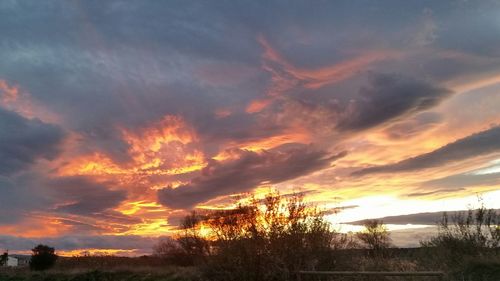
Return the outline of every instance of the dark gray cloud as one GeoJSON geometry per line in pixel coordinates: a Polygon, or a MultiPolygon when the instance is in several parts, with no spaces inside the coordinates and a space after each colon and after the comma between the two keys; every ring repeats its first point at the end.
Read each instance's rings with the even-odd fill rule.
{"type": "Polygon", "coordinates": [[[71,213],[75,214],[90,215],[102,212],[115,207],[120,203],[126,199],[126,190],[113,190],[104,184],[95,182],[91,179],[87,177],[58,177],[47,181],[46,185],[55,193],[55,197],[60,201],[55,211],[71,213]]]}
{"type": "Polygon", "coordinates": [[[193,179],[190,183],[176,188],[168,187],[159,191],[158,196],[159,202],[171,208],[190,208],[199,203],[205,202],[216,197],[241,192],[247,192],[265,182],[272,184],[296,178],[329,166],[335,159],[343,157],[346,153],[340,153],[336,155],[328,155],[324,152],[315,150],[309,146],[293,146],[293,147],[277,149],[258,153],[250,151],[240,150],[230,151],[237,159],[221,162],[213,161],[202,171],[202,175],[193,179]]]}
{"type": "Polygon", "coordinates": [[[451,95],[451,91],[439,86],[433,82],[416,79],[406,75],[363,72],[351,83],[343,83],[348,85],[336,85],[313,91],[296,91],[286,95],[264,113],[262,118],[268,124],[275,124],[279,127],[285,127],[291,124],[306,128],[313,135],[318,137],[322,136],[331,141],[331,137],[354,132],[361,132],[381,125],[394,123],[387,133],[392,137],[396,138],[398,134],[407,133],[409,137],[435,125],[440,121],[439,115],[428,112],[423,112],[437,105],[451,95]],[[410,117],[413,120],[405,120],[410,117]]]}
{"type": "MultiPolygon", "coordinates": [[[[442,219],[444,212],[428,212],[424,213],[420,213],[405,215],[395,216],[391,216],[380,218],[385,224],[394,224],[403,225],[407,224],[424,225],[428,225],[433,226],[440,222],[442,219]]],[[[458,214],[467,212],[467,210],[456,210],[458,211],[446,212],[452,222],[454,216],[458,215],[458,214]]],[[[347,224],[362,225],[366,220],[360,220],[362,221],[347,222],[347,224]]],[[[500,211],[499,209],[495,211],[500,211]]]]}
{"type": "MultiPolygon", "coordinates": [[[[62,155],[76,157],[100,152],[122,167],[134,165],[129,145],[122,135],[124,129],[140,136],[141,130],[169,115],[180,116],[197,135],[197,141],[190,148],[202,151],[207,159],[232,146],[298,131],[307,134],[314,146],[327,150],[351,135],[384,125],[386,135],[393,140],[402,140],[434,128],[442,120],[428,111],[452,94],[441,85],[473,75],[483,78],[499,72],[500,28],[497,18],[500,4],[493,1],[343,1],[252,1],[218,1],[214,3],[199,1],[67,1],[43,1],[0,1],[0,25],[3,31],[0,46],[0,80],[19,87],[32,103],[57,116],[57,126],[0,109],[0,222],[12,223],[36,211],[49,211],[64,218],[67,224],[83,231],[99,231],[93,225],[66,217],[79,216],[125,225],[138,221],[111,210],[126,199],[125,189],[133,189],[131,196],[171,179],[190,183],[174,189],[166,188],[157,195],[166,206],[186,208],[215,197],[248,190],[262,182],[276,183],[298,177],[326,167],[332,159],[325,152],[307,148],[273,151],[262,153],[235,151],[236,158],[227,162],[211,162],[204,171],[174,176],[144,175],[137,186],[120,189],[112,182],[97,182],[90,178],[56,178],[57,168],[48,172],[31,170],[39,159],[56,160],[51,165],[70,159],[56,159],[64,132],[76,137],[72,147],[62,155]],[[277,67],[298,69],[321,75],[318,71],[372,53],[391,54],[391,58],[359,69],[351,78],[316,89],[307,89],[299,82],[282,92],[266,110],[251,115],[244,112],[247,105],[257,99],[267,98],[276,81],[263,62],[264,49],[256,38],[266,38],[270,45],[289,65],[277,67]],[[230,113],[222,118],[213,113],[221,109],[230,113]]],[[[372,168],[359,173],[407,170],[439,165],[496,150],[490,136],[483,146],[480,141],[472,149],[460,152],[467,144],[454,144],[431,153],[383,168],[372,168]]],[[[315,180],[330,184],[336,181],[338,170],[333,170],[315,180]]],[[[477,181],[492,182],[488,175],[477,181]]]]}
{"type": "MultiPolygon", "coordinates": [[[[151,2],[138,3],[117,1],[106,2],[92,1],[62,4],[49,1],[44,3],[9,2],[0,6],[0,13],[5,31],[0,49],[0,77],[19,84],[33,95],[35,99],[62,116],[65,128],[79,133],[83,138],[82,153],[99,151],[107,154],[115,161],[122,163],[132,160],[127,153],[128,145],[121,137],[119,127],[136,130],[169,114],[182,116],[199,131],[201,139],[214,148],[229,139],[245,140],[273,135],[287,124],[261,126],[257,117],[240,114],[220,119],[214,118],[213,113],[218,108],[242,109],[248,102],[264,93],[270,80],[267,73],[261,71],[240,83],[220,86],[207,86],[196,73],[202,65],[217,73],[216,65],[238,65],[260,70],[262,49],[256,40],[258,35],[269,37],[279,50],[296,65],[313,69],[345,60],[345,50],[357,49],[360,54],[371,49],[407,48],[412,35],[420,27],[423,11],[430,10],[437,25],[446,24],[450,32],[461,34],[452,24],[460,12],[472,16],[482,12],[495,11],[495,5],[477,4],[477,10],[466,9],[450,2],[428,4],[420,3],[339,2],[335,3],[324,2],[313,5],[299,0],[285,6],[281,1],[260,2],[246,1],[236,3],[225,1],[214,5],[200,2],[174,1],[168,4],[151,2]],[[344,26],[331,35],[332,26],[344,26]],[[390,5],[393,9],[383,9],[384,5],[390,5]]],[[[439,87],[407,78],[376,78],[372,85],[358,93],[350,91],[345,100],[353,103],[342,103],[336,106],[351,108],[339,122],[339,115],[326,116],[330,127],[335,123],[342,130],[367,128],[429,106],[439,101],[446,94],[439,87]],[[396,94],[399,89],[409,94],[396,94]]],[[[474,36],[491,37],[491,33],[481,32],[480,26],[492,26],[489,19],[475,16],[478,20],[474,36]]],[[[313,111],[333,111],[338,114],[338,108],[322,107],[330,100],[320,99],[311,104],[313,111]]],[[[473,62],[474,73],[482,72],[485,64],[493,64],[490,60],[473,62]]],[[[426,61],[419,57],[424,72],[439,68],[435,63],[427,67],[426,61]]],[[[436,76],[448,78],[461,74],[443,70],[446,74],[434,73],[431,80],[436,76]]],[[[436,43],[442,44],[441,29],[437,29],[436,43]]],[[[451,70],[471,68],[471,64],[461,64],[451,70]]],[[[451,64],[449,60],[436,64],[445,67],[451,64]]],[[[412,74],[416,72],[397,69],[398,73],[412,74]]]]}
{"type": "Polygon", "coordinates": [[[473,173],[466,173],[460,174],[452,175],[437,179],[426,181],[421,184],[422,188],[429,190],[430,188],[434,188],[445,191],[448,190],[456,190],[470,187],[485,186],[489,186],[494,187],[500,184],[500,173],[475,174],[473,173]]]}
{"type": "Polygon", "coordinates": [[[39,184],[39,181],[43,176],[27,173],[21,173],[12,177],[0,176],[0,205],[1,209],[0,214],[0,225],[3,224],[15,223],[26,216],[29,216],[29,213],[34,210],[43,210],[52,203],[52,199],[48,196],[46,187],[39,184]]]}
{"type": "MultiPolygon", "coordinates": [[[[432,225],[436,225],[441,219],[443,215],[443,212],[429,212],[427,213],[420,213],[407,215],[395,216],[391,216],[380,218],[385,224],[398,224],[402,225],[409,224],[432,225]]],[[[359,221],[347,222],[347,224],[359,225],[363,225],[366,220],[361,220],[359,221]]]]}
{"type": "MultiPolygon", "coordinates": [[[[57,216],[71,215],[90,216],[95,220],[99,220],[119,225],[127,225],[140,222],[139,218],[133,218],[112,210],[127,198],[126,190],[114,188],[114,182],[98,183],[91,178],[82,176],[68,177],[48,177],[43,174],[25,172],[9,177],[0,177],[0,205],[3,209],[0,213],[0,224],[8,224],[15,223],[30,217],[36,212],[50,213],[57,216]]],[[[82,229],[92,230],[95,226],[84,227],[80,222],[74,221],[82,229]]]]}
{"type": "Polygon", "coordinates": [[[495,153],[500,151],[500,125],[487,130],[465,137],[431,152],[414,157],[392,164],[367,168],[359,170],[353,173],[354,176],[361,176],[376,173],[383,173],[406,172],[442,166],[458,161],[462,161],[473,157],[495,153]]]}
{"type": "Polygon", "coordinates": [[[50,160],[55,158],[60,151],[60,145],[64,137],[63,130],[57,126],[45,123],[37,119],[28,119],[21,116],[16,113],[6,110],[0,107],[0,175],[9,175],[22,170],[34,163],[39,159],[45,159],[50,160]]]}
{"type": "Polygon", "coordinates": [[[451,94],[449,90],[421,81],[397,75],[375,75],[370,86],[361,88],[358,95],[345,106],[346,110],[337,126],[340,130],[359,130],[369,128],[398,117],[408,114],[414,113],[428,109],[436,105],[451,94]]]}

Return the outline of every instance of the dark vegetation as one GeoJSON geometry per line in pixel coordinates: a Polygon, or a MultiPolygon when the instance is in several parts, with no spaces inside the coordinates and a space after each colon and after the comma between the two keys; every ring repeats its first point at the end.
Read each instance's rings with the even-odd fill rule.
{"type": "Polygon", "coordinates": [[[450,219],[445,212],[439,226],[439,231],[438,235],[426,241],[421,242],[422,248],[427,250],[423,259],[422,259],[428,267],[441,268],[448,272],[457,280],[500,280],[500,216],[496,211],[487,209],[483,206],[475,210],[471,209],[464,213],[459,213],[455,215],[450,219]]]}
{"type": "MultiPolygon", "coordinates": [[[[219,210],[205,213],[193,212],[183,220],[176,237],[163,239],[155,246],[154,255],[133,258],[108,256],[84,256],[58,259],[53,268],[44,272],[30,271],[26,269],[5,269],[0,272],[0,280],[152,280],[179,280],[264,281],[297,280],[296,272],[300,270],[357,271],[445,271],[446,281],[500,281],[500,237],[499,214],[483,207],[450,217],[444,213],[437,235],[421,243],[421,247],[412,249],[397,249],[392,246],[389,233],[381,221],[369,220],[365,222],[365,231],[353,234],[343,234],[336,231],[325,218],[325,212],[304,202],[300,195],[286,197],[271,193],[264,199],[254,199],[231,210],[219,210]]],[[[431,277],[336,277],[332,280],[438,280],[431,277]]],[[[52,248],[34,248],[34,257],[39,253],[53,253],[52,248]]],[[[304,276],[301,280],[328,280],[323,278],[304,276]]]]}
{"type": "MultiPolygon", "coordinates": [[[[339,234],[325,218],[324,212],[305,203],[300,195],[285,197],[275,194],[270,194],[263,200],[254,199],[234,209],[204,213],[193,213],[184,219],[180,233],[176,239],[164,240],[159,243],[155,250],[156,255],[169,263],[181,266],[189,265],[199,267],[202,280],[221,280],[225,281],[240,280],[297,280],[296,272],[300,270],[325,271],[426,271],[433,270],[446,272],[448,280],[477,280],[500,281],[500,270],[499,241],[500,237],[499,216],[495,211],[483,207],[458,214],[449,219],[445,212],[439,226],[439,233],[427,241],[421,241],[421,248],[411,249],[396,249],[392,247],[389,233],[382,221],[369,220],[364,223],[365,230],[355,234],[339,234]],[[210,235],[201,235],[202,230],[210,235]]],[[[369,280],[408,280],[412,278],[378,277],[369,280]]]]}
{"type": "Polygon", "coordinates": [[[41,244],[32,249],[32,254],[29,266],[32,270],[39,271],[46,270],[54,266],[56,261],[58,257],[55,253],[55,249],[51,247],[41,244]]]}
{"type": "Polygon", "coordinates": [[[4,253],[0,256],[0,266],[5,266],[7,263],[8,257],[8,253],[6,252],[4,253]]]}

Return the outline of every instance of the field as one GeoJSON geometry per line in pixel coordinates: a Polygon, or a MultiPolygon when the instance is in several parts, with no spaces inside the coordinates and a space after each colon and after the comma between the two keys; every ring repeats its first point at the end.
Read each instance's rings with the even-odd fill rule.
{"type": "MultiPolygon", "coordinates": [[[[164,259],[153,257],[139,257],[135,258],[106,256],[60,258],[54,268],[42,272],[30,271],[28,267],[20,268],[0,268],[0,281],[136,281],[180,281],[213,280],[205,278],[202,273],[203,267],[196,267],[190,266],[186,267],[167,264],[164,259]]],[[[336,270],[367,271],[416,271],[439,270],[445,266],[425,257],[425,252],[421,249],[392,249],[386,258],[369,258],[364,251],[343,250],[337,253],[338,262],[336,270]]],[[[449,281],[461,280],[472,281],[500,281],[500,260],[491,260],[479,260],[467,262],[459,272],[447,271],[444,280],[449,281]]],[[[389,277],[337,276],[333,280],[354,281],[358,280],[369,281],[398,281],[441,280],[435,277],[389,277]]],[[[330,280],[326,277],[302,276],[301,281],[316,280],[330,280]]]]}

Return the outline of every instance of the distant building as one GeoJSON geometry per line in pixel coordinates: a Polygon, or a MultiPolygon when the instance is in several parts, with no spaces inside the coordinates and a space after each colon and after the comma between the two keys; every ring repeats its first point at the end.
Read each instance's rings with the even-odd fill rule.
{"type": "Polygon", "coordinates": [[[7,261],[6,266],[11,267],[17,267],[28,266],[31,258],[30,256],[22,255],[9,255],[7,261]]]}
{"type": "Polygon", "coordinates": [[[17,267],[19,263],[18,259],[12,256],[8,256],[6,266],[11,267],[17,267]]]}

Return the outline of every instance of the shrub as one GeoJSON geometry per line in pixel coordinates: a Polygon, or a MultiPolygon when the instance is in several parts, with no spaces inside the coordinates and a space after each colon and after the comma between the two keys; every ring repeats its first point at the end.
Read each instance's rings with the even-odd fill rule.
{"type": "Polygon", "coordinates": [[[209,244],[207,240],[200,235],[198,228],[202,219],[200,215],[193,211],[181,221],[179,232],[175,239],[169,238],[162,238],[154,248],[154,254],[170,264],[182,266],[188,266],[197,265],[203,263],[209,252],[209,244]]]}
{"type": "MultiPolygon", "coordinates": [[[[332,269],[334,261],[331,246],[336,237],[336,233],[331,230],[331,226],[324,218],[324,214],[315,207],[305,203],[300,195],[284,197],[276,193],[271,193],[261,200],[253,198],[249,203],[239,205],[236,209],[216,211],[198,217],[195,224],[184,223],[184,226],[191,226],[193,230],[201,225],[209,230],[209,237],[210,245],[205,266],[205,275],[208,280],[289,280],[295,278],[295,271],[310,269],[332,269]]],[[[185,232],[189,236],[177,238],[179,242],[195,237],[191,232],[185,232]]],[[[193,249],[201,249],[198,245],[193,249]]]]}
{"type": "Polygon", "coordinates": [[[372,257],[380,257],[385,255],[385,250],[391,247],[391,240],[390,235],[386,227],[381,220],[368,220],[363,223],[365,228],[362,232],[356,233],[357,238],[361,241],[362,245],[371,251],[369,252],[372,257]]]}
{"type": "Polygon", "coordinates": [[[55,253],[55,249],[51,247],[44,245],[39,244],[41,245],[39,245],[32,249],[32,255],[30,263],[30,268],[33,270],[45,270],[51,268],[55,263],[58,257],[55,253]]]}
{"type": "Polygon", "coordinates": [[[195,262],[195,258],[189,253],[185,249],[181,243],[177,240],[170,238],[162,238],[158,244],[153,248],[154,255],[160,258],[168,264],[182,266],[192,266],[195,262]]]}
{"type": "Polygon", "coordinates": [[[487,209],[482,205],[477,209],[470,208],[467,212],[458,212],[452,218],[452,222],[449,221],[448,215],[444,213],[441,221],[438,225],[439,229],[437,235],[426,241],[421,241],[421,245],[429,250],[427,256],[435,258],[449,269],[453,271],[462,270],[470,260],[474,260],[480,258],[486,258],[498,256],[498,252],[500,240],[500,216],[495,210],[487,209]]]}
{"type": "Polygon", "coordinates": [[[8,257],[8,253],[6,252],[4,253],[0,256],[0,266],[5,266],[7,263],[8,257]]]}
{"type": "Polygon", "coordinates": [[[471,281],[496,281],[500,280],[500,261],[496,261],[491,259],[487,260],[472,260],[467,262],[464,267],[463,270],[454,274],[456,279],[460,280],[471,281]]]}

